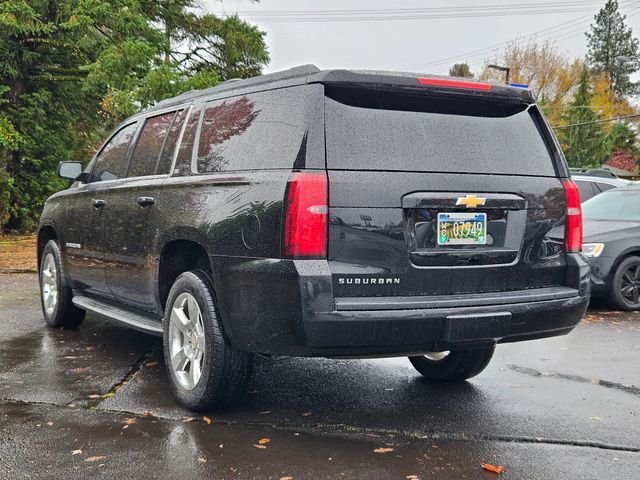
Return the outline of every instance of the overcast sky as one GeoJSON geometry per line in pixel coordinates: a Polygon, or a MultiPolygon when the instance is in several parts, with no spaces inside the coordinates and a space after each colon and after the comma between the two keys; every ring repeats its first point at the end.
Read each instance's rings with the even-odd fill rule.
{"type": "MultiPolygon", "coordinates": [[[[473,72],[480,71],[484,58],[491,55],[492,47],[513,40],[554,40],[561,51],[571,57],[583,57],[587,51],[584,33],[605,0],[398,0],[262,0],[258,5],[244,0],[201,0],[206,9],[217,14],[240,12],[241,17],[265,31],[271,60],[266,73],[312,62],[321,68],[353,68],[403,70],[445,74],[453,63],[468,61],[473,72]],[[453,16],[458,18],[436,18],[453,16]]],[[[640,33],[640,0],[620,0],[621,11],[629,16],[627,21],[637,37],[640,33]]]]}

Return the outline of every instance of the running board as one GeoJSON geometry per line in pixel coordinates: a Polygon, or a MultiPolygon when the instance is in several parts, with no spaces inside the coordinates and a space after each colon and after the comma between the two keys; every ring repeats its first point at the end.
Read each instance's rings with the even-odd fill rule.
{"type": "Polygon", "coordinates": [[[140,331],[158,336],[162,336],[163,330],[161,322],[152,317],[137,313],[131,312],[122,308],[118,307],[90,298],[82,296],[74,296],[72,299],[73,304],[79,308],[97,313],[107,317],[112,320],[122,323],[130,327],[140,331]]]}

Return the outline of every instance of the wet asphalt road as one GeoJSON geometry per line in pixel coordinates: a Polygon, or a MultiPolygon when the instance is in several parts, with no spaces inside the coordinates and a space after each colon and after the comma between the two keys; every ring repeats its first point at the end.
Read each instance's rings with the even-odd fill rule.
{"type": "Polygon", "coordinates": [[[177,406],[169,393],[162,364],[160,340],[132,331],[91,314],[79,330],[57,331],[45,328],[38,304],[36,275],[0,275],[0,478],[207,478],[310,479],[323,478],[402,479],[497,478],[495,474],[481,471],[481,462],[505,466],[504,479],[640,479],[640,314],[623,314],[594,310],[570,336],[499,346],[492,364],[481,375],[460,386],[439,386],[423,381],[406,359],[360,360],[295,359],[291,358],[258,359],[248,394],[231,409],[206,415],[210,422],[177,406]],[[379,448],[394,449],[384,453],[374,453],[379,448]]]}

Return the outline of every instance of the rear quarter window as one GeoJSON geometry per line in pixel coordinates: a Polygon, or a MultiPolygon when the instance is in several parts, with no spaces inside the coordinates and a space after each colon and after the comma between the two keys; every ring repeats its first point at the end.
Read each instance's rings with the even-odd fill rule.
{"type": "Polygon", "coordinates": [[[312,128],[316,123],[317,111],[322,108],[322,88],[318,85],[307,85],[243,95],[210,102],[204,108],[196,157],[192,167],[193,173],[202,174],[224,171],[266,169],[292,169],[301,160],[300,168],[304,168],[306,156],[310,152],[320,153],[317,151],[324,148],[321,124],[319,128],[312,128]]]}
{"type": "Polygon", "coordinates": [[[327,168],[332,169],[480,173],[548,176],[556,176],[554,162],[540,126],[526,104],[506,105],[486,100],[482,101],[399,93],[342,89],[336,92],[329,91],[325,102],[327,147],[327,168]]]}

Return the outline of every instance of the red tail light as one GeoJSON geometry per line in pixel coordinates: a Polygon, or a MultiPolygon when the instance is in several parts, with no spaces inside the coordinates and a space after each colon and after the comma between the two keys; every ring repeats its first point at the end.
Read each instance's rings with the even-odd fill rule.
{"type": "Polygon", "coordinates": [[[582,249],[582,216],[580,196],[577,185],[571,180],[564,180],[563,184],[565,195],[566,206],[565,229],[565,250],[568,252],[580,252],[582,249]]]}
{"type": "Polygon", "coordinates": [[[327,253],[328,184],[326,173],[308,172],[293,173],[289,180],[286,197],[284,228],[284,255],[291,258],[311,258],[326,257],[327,253]]]}
{"type": "Polygon", "coordinates": [[[487,91],[492,90],[493,86],[490,84],[478,82],[465,81],[435,78],[417,78],[418,84],[426,86],[433,86],[465,89],[487,91]]]}

